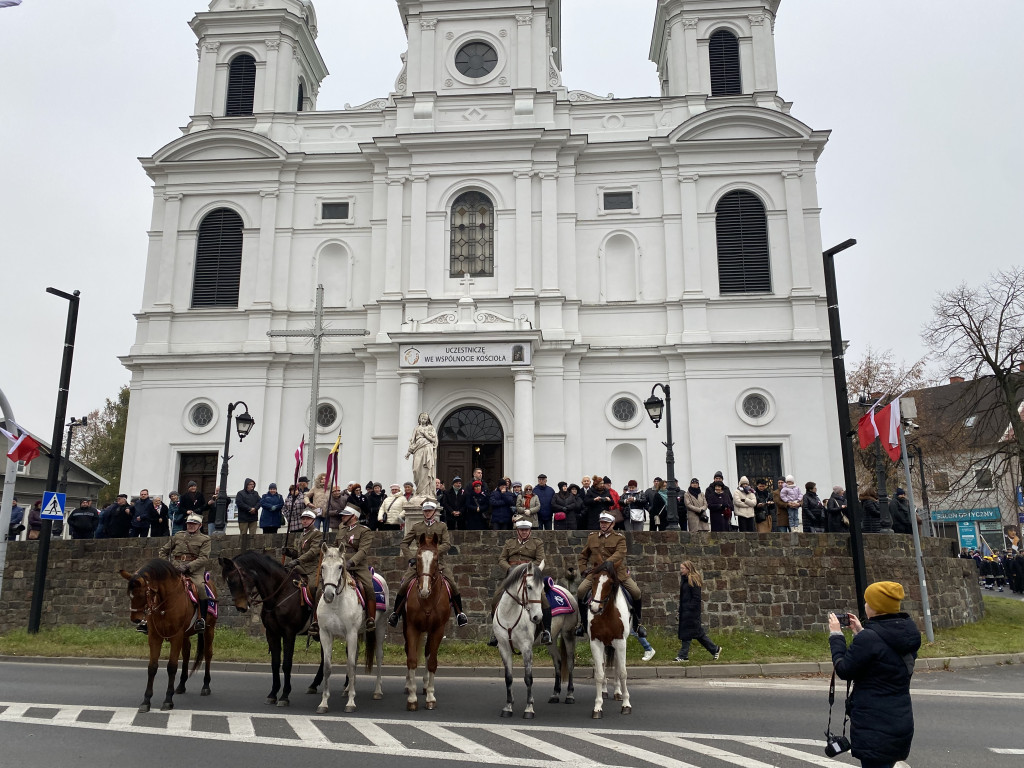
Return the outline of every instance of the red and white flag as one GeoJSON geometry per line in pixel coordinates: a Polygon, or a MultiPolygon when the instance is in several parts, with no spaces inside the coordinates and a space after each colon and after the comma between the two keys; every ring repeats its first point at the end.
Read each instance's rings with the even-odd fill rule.
{"type": "Polygon", "coordinates": [[[304,433],[299,446],[295,452],[295,456],[296,464],[293,483],[297,486],[299,475],[303,461],[305,444],[304,433]]]}
{"type": "Polygon", "coordinates": [[[900,442],[901,422],[899,396],[882,409],[876,411],[877,402],[858,422],[858,432],[860,449],[866,449],[876,438],[880,439],[882,447],[893,461],[899,460],[901,453],[900,442]]]}
{"type": "Polygon", "coordinates": [[[7,454],[7,458],[15,462],[24,462],[27,467],[32,460],[41,455],[41,448],[40,444],[24,431],[19,438],[4,429],[0,428],[0,432],[8,439],[10,445],[7,454]]]}

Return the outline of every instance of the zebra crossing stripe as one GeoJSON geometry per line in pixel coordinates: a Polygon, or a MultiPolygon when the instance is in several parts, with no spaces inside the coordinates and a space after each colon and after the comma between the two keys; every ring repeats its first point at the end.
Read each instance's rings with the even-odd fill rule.
{"type": "Polygon", "coordinates": [[[236,737],[241,740],[252,740],[255,736],[255,728],[249,715],[238,715],[232,714],[227,716],[228,725],[231,736],[236,737]]]}
{"type": "Polygon", "coordinates": [[[418,724],[414,726],[427,734],[446,742],[450,746],[463,752],[472,755],[488,760],[505,760],[504,756],[483,745],[477,743],[448,728],[429,723],[418,724]]]}
{"type": "MultiPolygon", "coordinates": [[[[835,760],[819,756],[814,754],[790,748],[776,742],[770,742],[750,738],[736,739],[749,746],[765,750],[775,754],[797,758],[813,765],[819,766],[822,768],[833,768],[836,764],[835,760]]],[[[821,745],[825,742],[822,740],[821,745]]]]}
{"type": "Polygon", "coordinates": [[[406,750],[404,744],[375,723],[363,720],[360,720],[358,728],[362,736],[371,742],[374,746],[378,748],[397,751],[406,750]]]}
{"type": "Polygon", "coordinates": [[[580,766],[595,766],[599,764],[588,760],[566,749],[554,745],[530,735],[521,729],[487,729],[491,732],[537,752],[549,756],[554,762],[574,763],[580,766]]]}
{"type": "Polygon", "coordinates": [[[586,736],[586,742],[612,750],[618,753],[634,757],[649,762],[662,768],[699,768],[701,767],[627,744],[623,744],[596,734],[590,734],[586,736]]]}
{"type": "Polygon", "coordinates": [[[657,735],[649,737],[661,742],[675,746],[681,746],[704,755],[745,768],[773,768],[773,765],[751,758],[735,754],[711,745],[706,745],[693,740],[679,737],[657,735]]]}
{"type": "Polygon", "coordinates": [[[302,741],[315,745],[329,744],[331,742],[316,725],[312,720],[303,716],[286,716],[286,721],[291,728],[302,741]]]}

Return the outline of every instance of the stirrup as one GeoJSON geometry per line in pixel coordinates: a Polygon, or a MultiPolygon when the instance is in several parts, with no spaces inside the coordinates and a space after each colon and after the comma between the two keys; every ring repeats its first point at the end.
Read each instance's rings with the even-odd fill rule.
{"type": "Polygon", "coordinates": [[[543,629],[540,634],[538,639],[540,644],[546,645],[550,645],[552,641],[551,635],[549,630],[543,629]]]}
{"type": "Polygon", "coordinates": [[[371,617],[367,617],[365,621],[364,627],[366,632],[370,633],[376,631],[376,623],[375,619],[371,617]]]}
{"type": "Polygon", "coordinates": [[[147,622],[142,621],[135,625],[135,631],[148,636],[148,627],[147,622]]]}
{"type": "Polygon", "coordinates": [[[492,635],[487,643],[488,647],[498,647],[498,641],[495,635],[492,635]]]}
{"type": "Polygon", "coordinates": [[[397,627],[399,622],[399,615],[397,611],[393,611],[387,620],[388,625],[393,628],[397,627]]]}
{"type": "Polygon", "coordinates": [[[469,622],[468,618],[465,613],[461,612],[456,616],[457,622],[457,626],[462,627],[467,626],[469,622]]]}
{"type": "Polygon", "coordinates": [[[206,629],[206,622],[203,618],[199,618],[194,624],[194,628],[196,632],[204,632],[206,629]]]}
{"type": "Polygon", "coordinates": [[[637,623],[636,628],[636,633],[639,638],[647,638],[647,633],[646,628],[641,624],[637,623]]]}
{"type": "Polygon", "coordinates": [[[581,638],[587,636],[587,628],[585,623],[580,623],[577,628],[575,633],[577,637],[581,638]]]}

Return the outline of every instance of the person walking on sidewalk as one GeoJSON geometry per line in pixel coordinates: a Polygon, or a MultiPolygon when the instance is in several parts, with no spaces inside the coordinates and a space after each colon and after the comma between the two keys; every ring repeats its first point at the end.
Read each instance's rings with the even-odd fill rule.
{"type": "Polygon", "coordinates": [[[696,640],[713,656],[714,660],[718,660],[723,649],[711,640],[701,622],[702,606],[702,592],[703,580],[701,574],[691,561],[684,561],[680,566],[680,591],[678,636],[681,642],[681,647],[674,661],[687,663],[692,640],[696,640]]]}

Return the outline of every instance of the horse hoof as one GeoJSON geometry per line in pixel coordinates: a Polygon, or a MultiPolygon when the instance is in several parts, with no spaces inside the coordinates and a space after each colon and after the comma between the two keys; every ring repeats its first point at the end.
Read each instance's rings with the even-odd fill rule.
{"type": "Polygon", "coordinates": [[[318,693],[319,692],[317,687],[315,686],[309,686],[306,691],[307,696],[308,695],[313,695],[318,693]]]}
{"type": "Polygon", "coordinates": [[[277,700],[276,697],[267,697],[265,701],[266,704],[272,706],[277,704],[277,700]]]}
{"type": "Polygon", "coordinates": [[[502,710],[500,714],[501,718],[510,718],[513,716],[513,712],[510,710],[502,710]]]}
{"type": "Polygon", "coordinates": [[[407,702],[407,711],[417,711],[418,709],[418,703],[416,702],[407,702]]]}
{"type": "Polygon", "coordinates": [[[173,709],[174,707],[173,702],[164,702],[161,707],[161,711],[168,711],[173,709]]]}
{"type": "Polygon", "coordinates": [[[622,697],[621,693],[616,693],[614,696],[614,700],[617,701],[621,701],[622,697]]]}
{"type": "Polygon", "coordinates": [[[277,707],[282,708],[286,708],[290,706],[290,701],[287,699],[279,699],[277,703],[277,707]]]}
{"type": "Polygon", "coordinates": [[[434,710],[436,707],[436,702],[427,702],[424,707],[428,710],[434,710]]]}
{"type": "Polygon", "coordinates": [[[560,699],[561,698],[557,695],[553,695],[549,698],[548,703],[559,703],[560,699]]]}
{"type": "Polygon", "coordinates": [[[327,706],[321,705],[316,708],[316,713],[319,714],[323,714],[327,713],[329,708],[327,706]]]}
{"type": "Polygon", "coordinates": [[[352,704],[353,705],[346,705],[344,708],[344,712],[347,713],[351,713],[356,711],[357,709],[356,705],[352,704]]]}
{"type": "Polygon", "coordinates": [[[373,700],[382,700],[384,697],[383,693],[374,692],[373,697],[372,695],[373,700]]]}
{"type": "Polygon", "coordinates": [[[186,690],[184,686],[180,686],[175,689],[175,694],[178,695],[186,693],[186,690]]]}
{"type": "Polygon", "coordinates": [[[524,719],[534,719],[535,717],[535,713],[531,711],[524,711],[523,716],[524,719]]]}
{"type": "Polygon", "coordinates": [[[599,710],[595,710],[592,714],[592,719],[602,719],[603,717],[603,712],[599,710]]]}
{"type": "Polygon", "coordinates": [[[209,687],[205,687],[201,689],[201,696],[208,696],[211,694],[211,690],[209,687]]]}
{"type": "Polygon", "coordinates": [[[143,704],[139,706],[138,711],[140,713],[146,713],[150,712],[150,705],[148,704],[143,704]]]}
{"type": "Polygon", "coordinates": [[[567,696],[565,700],[565,704],[574,704],[575,702],[575,697],[573,696],[567,696]]]}
{"type": "Polygon", "coordinates": [[[627,715],[631,714],[632,710],[631,706],[623,706],[621,709],[621,714],[626,715],[627,715]]]}

